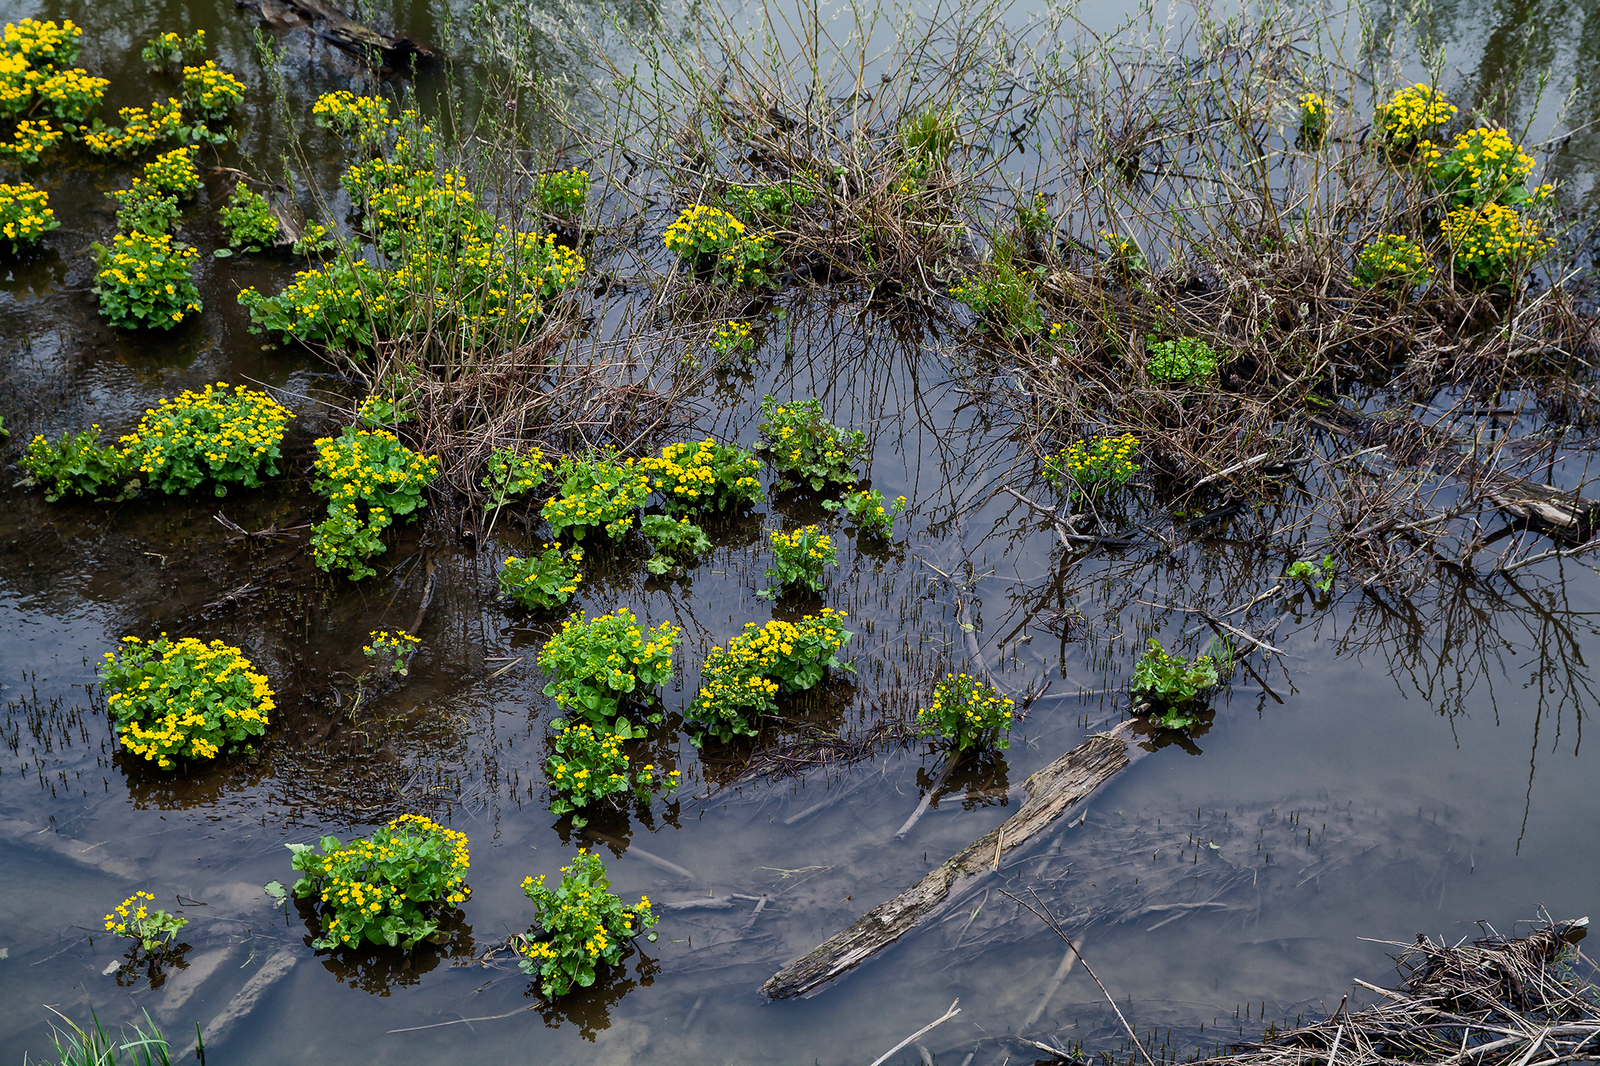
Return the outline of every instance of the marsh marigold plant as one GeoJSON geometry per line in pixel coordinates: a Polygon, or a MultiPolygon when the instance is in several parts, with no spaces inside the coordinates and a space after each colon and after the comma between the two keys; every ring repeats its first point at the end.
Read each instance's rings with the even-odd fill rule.
{"type": "Polygon", "coordinates": [[[164,493],[185,495],[205,482],[212,482],[216,497],[226,496],[229,484],[257,489],[267,477],[277,476],[282,436],[292,413],[263,392],[219,382],[198,392],[188,390],[147,410],[135,432],[121,439],[129,462],[145,475],[150,486],[164,493]]]}
{"type": "Polygon", "coordinates": [[[998,690],[964,673],[949,674],[936,685],[930,706],[918,709],[917,722],[921,736],[939,736],[946,744],[960,751],[976,748],[1008,748],[1014,701],[998,690]]]}
{"type": "Polygon", "coordinates": [[[657,920],[647,896],[641,896],[637,905],[629,906],[610,891],[606,867],[600,858],[581,848],[570,864],[561,868],[561,881],[555,889],[548,888],[544,876],[525,878],[522,887],[527,898],[534,904],[536,929],[515,938],[522,971],[539,980],[541,994],[552,999],[567,993],[575,985],[584,989],[594,984],[600,965],[617,966],[630,942],[641,934],[654,942],[657,920]]]}
{"type": "MultiPolygon", "coordinates": [[[[587,620],[581,610],[570,616],[540,651],[537,661],[554,677],[542,691],[564,709],[627,738],[636,734],[622,714],[623,705],[631,695],[644,693],[672,679],[673,652],[681,637],[679,628],[666,621],[646,632],[630,610],[622,608],[587,620]]],[[[660,713],[650,715],[651,721],[661,721],[660,713]]]]}
{"type": "Polygon", "coordinates": [[[215,640],[207,644],[191,637],[173,641],[164,635],[148,644],[136,637],[124,637],[116,653],[106,653],[100,670],[109,709],[124,750],[169,769],[177,759],[211,759],[226,750],[247,745],[249,739],[264,734],[275,706],[272,688],[239,649],[215,640]]]}
{"type": "Polygon", "coordinates": [[[189,924],[186,918],[173,915],[161,909],[153,909],[154,895],[141,890],[125,899],[104,917],[104,928],[108,932],[134,940],[145,952],[158,952],[169,946],[181,930],[189,924]]]}
{"type": "Polygon", "coordinates": [[[15,184],[0,183],[0,242],[14,254],[34,246],[46,233],[59,227],[59,223],[50,207],[47,193],[29,183],[24,182],[15,184]]]}
{"type": "Polygon", "coordinates": [[[324,950],[380,943],[409,952],[423,939],[437,939],[444,917],[471,894],[464,881],[470,862],[467,836],[419,815],[403,815],[367,837],[344,843],[332,835],[320,838],[321,855],[313,845],[289,844],[293,868],[305,874],[291,888],[296,899],[311,898],[321,926],[311,946],[324,950]]]}
{"type": "Polygon", "coordinates": [[[125,329],[152,328],[170,329],[183,322],[188,315],[201,312],[200,296],[191,274],[199,253],[192,247],[176,244],[169,234],[152,235],[136,232],[115,235],[110,246],[93,243],[97,270],[92,288],[98,298],[100,313],[114,326],[125,329]]]}

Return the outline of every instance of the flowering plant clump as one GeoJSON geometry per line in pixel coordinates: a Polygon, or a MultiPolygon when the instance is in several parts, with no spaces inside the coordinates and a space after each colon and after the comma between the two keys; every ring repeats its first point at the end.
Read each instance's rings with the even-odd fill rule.
{"type": "Polygon", "coordinates": [[[59,227],[59,222],[48,205],[48,194],[29,183],[23,182],[16,184],[0,183],[0,240],[9,245],[10,251],[15,254],[38,242],[44,234],[59,227]]]}
{"type": "Polygon", "coordinates": [[[161,400],[156,409],[148,409],[134,433],[121,439],[130,462],[148,477],[149,486],[168,494],[186,495],[205,481],[213,481],[215,495],[225,497],[229,483],[257,489],[265,478],[277,475],[282,435],[292,413],[265,393],[238,386],[219,382],[198,393],[186,390],[176,398],[161,400]]]}
{"type": "Polygon", "coordinates": [[[225,206],[218,211],[218,218],[227,234],[230,247],[255,253],[272,244],[278,233],[278,222],[271,212],[269,203],[264,196],[251,190],[243,181],[237,183],[225,206]]]}
{"type": "MultiPolygon", "coordinates": [[[[586,621],[581,609],[570,617],[539,652],[538,661],[555,678],[544,687],[544,693],[564,709],[581,715],[598,725],[606,726],[625,739],[638,735],[621,713],[628,696],[671,680],[673,650],[681,638],[679,628],[666,621],[645,633],[630,610],[621,608],[586,621]]],[[[653,722],[661,721],[659,712],[648,719],[653,722]]]]}
{"type": "Polygon", "coordinates": [[[1131,687],[1132,695],[1167,704],[1185,703],[1202,692],[1216,686],[1220,679],[1216,664],[1211,655],[1203,654],[1191,661],[1169,655],[1158,640],[1150,638],[1148,649],[1136,664],[1131,687]]]}
{"type": "Polygon", "coordinates": [[[734,510],[758,504],[762,498],[761,484],[755,475],[760,471],[760,461],[744,449],[708,438],[700,442],[682,442],[666,445],[658,457],[648,457],[639,461],[638,468],[648,475],[655,489],[661,493],[664,508],[670,513],[734,510]]]}
{"type": "Polygon", "coordinates": [[[362,647],[363,653],[380,669],[387,667],[394,675],[402,677],[409,675],[409,662],[420,645],[420,639],[405,631],[378,630],[369,632],[370,643],[362,647]]]}
{"type": "Polygon", "coordinates": [[[758,184],[754,187],[732,186],[724,191],[722,198],[729,210],[748,223],[759,220],[784,223],[795,210],[811,205],[815,198],[815,190],[809,186],[793,180],[758,184]]]}
{"type": "Polygon", "coordinates": [[[315,103],[312,112],[314,121],[318,126],[355,139],[365,145],[376,145],[382,142],[391,128],[399,123],[391,117],[389,103],[385,98],[370,96],[358,96],[346,90],[322,94],[315,103]]]}
{"type": "Polygon", "coordinates": [[[630,458],[618,461],[612,456],[598,456],[587,459],[568,457],[561,460],[555,476],[561,483],[560,493],[547,501],[541,513],[557,537],[567,533],[581,540],[589,531],[603,527],[608,537],[616,541],[625,535],[639,507],[651,492],[650,477],[630,458]]]}
{"type": "Polygon", "coordinates": [[[1191,337],[1181,337],[1170,341],[1148,341],[1146,349],[1146,369],[1152,380],[1165,383],[1179,383],[1210,378],[1215,374],[1218,362],[1217,352],[1205,341],[1191,337]]]}
{"type": "Polygon", "coordinates": [[[239,292],[238,301],[250,313],[253,329],[300,341],[355,347],[371,346],[376,340],[381,323],[392,310],[382,273],[362,259],[350,261],[341,257],[318,269],[297,272],[294,281],[274,297],[266,297],[253,287],[239,292]]]}
{"type": "Polygon", "coordinates": [[[852,521],[859,531],[881,540],[892,538],[894,521],[904,510],[908,502],[904,496],[897,497],[893,505],[885,507],[885,499],[881,491],[873,489],[849,494],[841,501],[824,501],[824,509],[840,511],[852,521]]]}
{"type": "Polygon", "coordinates": [[[183,67],[183,102],[203,122],[216,122],[226,119],[244,98],[245,86],[241,80],[218,67],[214,61],[207,60],[203,65],[183,67]]]}
{"type": "Polygon", "coordinates": [[[780,473],[779,490],[805,485],[820,493],[829,483],[848,485],[856,480],[854,466],[865,454],[866,434],[859,430],[844,430],[823,417],[821,401],[815,398],[781,404],[768,394],[762,401],[763,421],[757,426],[762,438],[752,447],[755,451],[764,453],[767,459],[780,473]]]}
{"type": "Polygon", "coordinates": [[[731,353],[751,351],[755,345],[750,324],[734,320],[730,320],[713,330],[708,340],[708,344],[712,351],[719,355],[727,355],[731,353]]]}
{"type": "Polygon", "coordinates": [[[728,212],[715,207],[697,204],[685,209],[663,234],[665,247],[696,268],[709,270],[737,284],[752,285],[771,283],[770,268],[776,256],[768,236],[748,232],[744,223],[728,212]]]}
{"type": "Polygon", "coordinates": [[[191,147],[181,147],[160,155],[143,167],[143,179],[146,184],[157,191],[175,196],[181,199],[189,197],[200,185],[200,177],[195,164],[195,149],[191,147]]]}
{"type": "MultiPolygon", "coordinates": [[[[696,698],[684,714],[704,731],[725,744],[738,735],[756,736],[759,716],[776,711],[775,697],[781,692],[793,693],[813,688],[830,669],[854,670],[836,654],[854,635],[842,627],[846,614],[825,607],[818,615],[805,615],[798,624],[775,620],[760,626],[747,622],[743,632],[729,641],[726,648],[713,646],[705,661],[696,698]]],[[[699,747],[700,737],[692,740],[699,747]]]]}
{"type": "Polygon", "coordinates": [[[141,890],[126,899],[105,916],[104,925],[106,931],[135,940],[141,949],[147,952],[157,952],[168,947],[180,931],[189,924],[188,919],[170,914],[161,909],[151,910],[150,906],[154,901],[154,896],[141,890]]]}
{"type": "Polygon", "coordinates": [[[997,690],[966,674],[949,674],[936,685],[930,706],[918,710],[917,719],[920,736],[940,736],[946,743],[962,752],[972,748],[1008,748],[1014,701],[997,690]]]}
{"type": "Polygon", "coordinates": [[[522,453],[513,448],[495,448],[486,462],[486,473],[479,485],[490,495],[485,504],[485,511],[494,511],[506,505],[512,498],[524,495],[542,484],[547,474],[554,470],[554,466],[546,460],[542,449],[534,448],[522,453]]]}
{"type": "Polygon", "coordinates": [[[439,458],[420,455],[401,444],[394,434],[381,430],[368,431],[346,426],[338,438],[321,438],[314,443],[317,453],[313,490],[327,497],[329,518],[313,528],[312,546],[317,567],[328,572],[336,568],[347,570],[354,581],[377,573],[365,561],[386,551],[379,535],[398,517],[407,517],[427,504],[421,492],[440,472],[439,458]]]}
{"type": "Polygon", "coordinates": [[[83,135],[84,144],[89,150],[98,154],[130,154],[179,137],[183,129],[181,106],[178,100],[169,98],[165,101],[153,101],[148,110],[137,107],[122,108],[118,111],[123,127],[106,127],[96,118],[93,128],[83,135]]]}
{"type": "Polygon", "coordinates": [[[598,965],[618,965],[629,942],[643,933],[652,942],[658,935],[652,930],[659,920],[652,910],[648,897],[642,896],[638,904],[630,907],[610,891],[606,869],[601,859],[581,848],[570,865],[561,868],[562,878],[555,891],[546,887],[544,876],[526,878],[522,887],[527,898],[534,903],[538,932],[516,937],[522,972],[540,978],[540,993],[551,1000],[565,994],[575,985],[586,989],[595,983],[598,965]]]}
{"type": "Polygon", "coordinates": [[[1410,87],[1396,90],[1387,103],[1378,109],[1378,122],[1381,127],[1385,141],[1396,149],[1410,149],[1431,130],[1446,123],[1456,114],[1457,108],[1449,103],[1442,94],[1432,86],[1417,83],[1410,87]]]}
{"type": "Polygon", "coordinates": [[[652,548],[653,554],[646,564],[647,571],[658,576],[665,574],[711,548],[711,542],[702,529],[685,517],[676,519],[663,515],[646,515],[641,520],[641,531],[652,548]]]}
{"type": "Polygon", "coordinates": [[[147,41],[141,52],[141,58],[152,72],[172,70],[202,57],[206,50],[205,30],[199,28],[187,37],[174,32],[163,33],[147,41]]]}
{"type": "Polygon", "coordinates": [[[501,591],[525,607],[536,609],[550,609],[566,604],[576,592],[583,577],[578,567],[584,557],[580,547],[564,555],[559,545],[546,543],[541,554],[525,558],[512,555],[506,559],[497,577],[501,591]]]}
{"type": "Polygon", "coordinates": [[[144,182],[143,178],[134,178],[129,189],[111,191],[105,195],[118,204],[117,219],[120,230],[129,233],[138,233],[151,237],[159,237],[170,232],[183,212],[176,197],[159,192],[144,182]]]}
{"type": "Polygon", "coordinates": [[[105,91],[110,83],[108,79],[94,77],[84,70],[77,68],[40,75],[33,88],[38,101],[34,108],[46,110],[61,122],[70,133],[87,121],[100,106],[105,91]]]}
{"type": "Polygon", "coordinates": [[[1298,98],[1300,136],[1306,145],[1313,147],[1320,147],[1326,138],[1328,126],[1329,112],[1326,102],[1318,93],[1308,91],[1298,98]]]}
{"type": "Polygon", "coordinates": [[[321,837],[321,855],[313,845],[289,844],[293,868],[305,874],[291,887],[295,898],[312,897],[322,919],[320,935],[311,945],[319,951],[367,943],[397,946],[408,952],[423,939],[437,939],[443,913],[463,903],[470,893],[464,875],[470,864],[466,834],[445,828],[425,816],[404,814],[367,838],[357,838],[344,845],[335,835],[321,837]]]}
{"type": "Polygon", "coordinates": [[[1434,274],[1426,251],[1408,236],[1394,234],[1384,234],[1362,246],[1357,255],[1351,283],[1360,288],[1396,287],[1411,288],[1427,281],[1434,274]]]}
{"type": "Polygon", "coordinates": [[[1000,255],[989,265],[984,273],[966,278],[950,292],[952,298],[967,305],[984,324],[1009,340],[1036,335],[1045,329],[1044,315],[1039,305],[1031,272],[1017,267],[1009,255],[1000,255]]]}
{"type": "Polygon", "coordinates": [[[64,20],[60,23],[25,18],[15,23],[8,23],[0,35],[0,53],[20,57],[36,68],[65,67],[76,61],[78,54],[78,43],[84,31],[70,20],[64,20]]]}
{"type": "Polygon", "coordinates": [[[1445,196],[1451,206],[1478,205],[1493,202],[1514,206],[1547,196],[1554,187],[1547,185],[1530,190],[1526,184],[1536,162],[1501,128],[1479,127],[1457,134],[1449,150],[1442,150],[1425,139],[1417,145],[1427,169],[1428,184],[1435,191],[1445,196]]]}
{"type": "Polygon", "coordinates": [[[16,125],[11,142],[0,141],[0,160],[7,160],[20,164],[29,165],[37,163],[42,155],[52,150],[64,135],[62,131],[54,129],[47,120],[23,120],[16,125]]]}
{"type": "Polygon", "coordinates": [[[566,170],[540,176],[535,183],[535,194],[541,211],[569,218],[581,214],[586,203],[591,181],[589,172],[576,167],[566,170]]]}
{"type": "Polygon", "coordinates": [[[181,323],[188,314],[201,312],[200,296],[190,273],[199,255],[195,248],[174,244],[170,235],[137,233],[115,235],[111,246],[91,244],[96,255],[97,271],[93,289],[98,298],[100,313],[116,327],[130,329],[149,327],[169,329],[181,323]]]}
{"type": "MultiPolygon", "coordinates": [[[[648,802],[654,792],[664,787],[669,795],[676,791],[680,776],[678,770],[661,775],[652,764],[646,764],[634,773],[629,773],[630,761],[620,748],[626,737],[594,729],[585,723],[571,724],[556,720],[555,753],[547,762],[548,781],[558,797],[550,806],[551,813],[559,817],[615,795],[630,793],[641,803],[648,802]]],[[[582,824],[583,819],[574,819],[574,825],[582,824]]]]}
{"type": "MultiPolygon", "coordinates": [[[[99,425],[72,435],[64,435],[58,443],[52,443],[42,435],[35,436],[19,463],[35,482],[43,485],[47,502],[56,502],[64,496],[97,497],[108,487],[126,484],[130,470],[127,458],[122,450],[113,445],[102,445],[99,441],[99,425]]],[[[134,481],[117,499],[127,498],[137,491],[138,482],[134,481]]]]}
{"type": "Polygon", "coordinates": [[[836,548],[830,537],[821,533],[816,525],[808,525],[791,533],[771,531],[769,535],[774,557],[772,565],[766,569],[765,576],[773,583],[769,587],[756,593],[759,598],[771,599],[798,586],[820,594],[824,585],[824,566],[838,564],[836,548]]]}
{"type": "Polygon", "coordinates": [[[1545,237],[1538,223],[1501,204],[1489,203],[1480,207],[1464,206],[1453,209],[1440,226],[1452,252],[1455,271],[1479,283],[1492,284],[1506,280],[1528,267],[1532,262],[1555,246],[1554,238],[1545,237]]]}
{"type": "Polygon", "coordinates": [[[1141,444],[1137,437],[1130,433],[1112,437],[1097,435],[1073,444],[1057,455],[1045,458],[1041,478],[1058,489],[1068,489],[1074,499],[1099,497],[1124,485],[1142,468],[1132,460],[1141,444]]]}
{"type": "Polygon", "coordinates": [[[124,637],[117,653],[106,653],[99,674],[108,693],[107,702],[124,749],[164,768],[173,767],[175,758],[208,759],[264,733],[275,705],[271,687],[239,649],[215,640],[207,644],[190,637],[173,642],[164,635],[147,644],[135,637],[124,637]]]}

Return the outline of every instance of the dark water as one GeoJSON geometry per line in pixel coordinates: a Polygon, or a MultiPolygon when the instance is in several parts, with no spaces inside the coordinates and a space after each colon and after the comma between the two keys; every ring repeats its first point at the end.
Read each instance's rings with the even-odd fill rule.
{"type": "MultiPolygon", "coordinates": [[[[1269,587],[1278,572],[1226,529],[1171,556],[1155,544],[1064,561],[1054,540],[994,490],[1027,470],[1009,436],[953,379],[947,337],[908,335],[849,301],[793,296],[751,368],[703,398],[694,432],[750,443],[761,395],[822,396],[833,420],[871,433],[871,485],[912,505],[895,547],[869,550],[848,537],[825,602],[851,614],[857,672],[790,712],[769,743],[830,727],[852,732],[912,711],[945,666],[971,662],[957,600],[973,598],[973,632],[988,662],[1015,691],[1051,679],[1003,760],[965,771],[905,841],[891,841],[935,767],[922,749],[889,747],[867,761],[727,787],[741,764],[700,755],[673,733],[653,741],[656,761],[683,768],[688,787],[648,822],[596,819],[585,839],[549,816],[542,775],[549,706],[534,658],[550,623],[495,602],[494,564],[530,541],[510,520],[480,549],[457,535],[466,517],[437,513],[393,542],[382,575],[356,586],[312,569],[301,538],[230,542],[218,512],[247,529],[302,527],[322,506],[305,488],[309,441],[336,425],[338,383],[321,362],[250,336],[231,294],[288,275],[285,265],[202,258],[206,313],[196,326],[157,338],[114,335],[93,315],[86,246],[115,228],[101,195],[124,170],[38,169],[63,224],[43,258],[12,269],[0,298],[0,410],[19,444],[91,422],[122,433],[159,397],[222,378],[274,387],[294,410],[287,477],[260,493],[106,506],[50,505],[5,483],[0,545],[0,1058],[46,1052],[50,1005],[73,1017],[125,1023],[147,1011],[174,1039],[217,1016],[251,982],[265,989],[211,1059],[228,1063],[430,1061],[867,1063],[960,997],[963,1013],[924,1040],[941,1061],[1017,1059],[1020,1035],[1117,1051],[1122,1033],[1081,968],[1053,987],[1064,947],[995,888],[808,1001],[764,1004],[754,990],[764,978],[1007,817],[1024,777],[1118,715],[1117,688],[1147,635],[1197,648],[1183,617],[1138,602],[1237,605],[1269,587]],[[301,916],[272,906],[259,886],[290,875],[284,843],[358,832],[408,809],[430,813],[470,836],[473,893],[453,955],[335,961],[312,953],[301,916]],[[122,635],[164,632],[240,644],[278,689],[280,710],[261,756],[173,778],[115,755],[92,665],[122,635]],[[672,902],[740,893],[734,909],[667,911],[659,937],[601,985],[546,1009],[512,966],[472,960],[530,922],[521,878],[555,871],[581,842],[602,849],[618,892],[672,902]],[[98,934],[104,911],[138,888],[189,916],[184,962],[159,976],[105,973],[124,947],[98,934]],[[345,712],[369,630],[411,625],[431,566],[436,585],[410,682],[351,715],[345,712]],[[1082,619],[1063,639],[1057,611],[1082,619]]],[[[1582,746],[1597,604],[1595,571],[1573,562],[1514,583],[1438,588],[1404,609],[1349,591],[1327,608],[1302,601],[1276,634],[1287,654],[1258,680],[1240,677],[1192,755],[1168,746],[1112,782],[1082,824],[1006,861],[1006,889],[1036,888],[1060,914],[1127,1015],[1179,1053],[1335,1002],[1353,977],[1384,979],[1383,950],[1356,938],[1462,937],[1482,918],[1504,930],[1544,906],[1559,918],[1589,912],[1600,867],[1593,753],[1582,746]]],[[[684,627],[683,667],[664,703],[681,710],[706,647],[771,614],[760,601],[763,526],[818,518],[808,504],[778,498],[757,518],[716,530],[717,548],[680,582],[645,580],[636,559],[598,568],[580,597],[591,611],[619,606],[684,627]]],[[[82,64],[114,79],[109,108],[150,99],[136,49],[157,30],[205,27],[220,61],[251,83],[255,105],[240,151],[269,162],[281,143],[243,17],[228,4],[0,5],[0,18],[69,15],[88,29],[82,64]]],[[[1505,85],[1512,37],[1593,98],[1593,11],[1440,5],[1435,19],[1451,53],[1453,97],[1505,85]]],[[[356,67],[290,36],[284,63],[297,99],[360,82],[356,67]]],[[[1587,134],[1566,147],[1574,195],[1589,196],[1594,140],[1587,134]]],[[[423,3],[396,6],[393,22],[435,36],[441,24],[423,3]]],[[[1514,115],[1554,117],[1532,87],[1515,79],[1514,115]]],[[[313,160],[334,174],[334,146],[312,139],[313,160]]],[[[185,237],[208,249],[217,237],[202,220],[185,237]]]]}

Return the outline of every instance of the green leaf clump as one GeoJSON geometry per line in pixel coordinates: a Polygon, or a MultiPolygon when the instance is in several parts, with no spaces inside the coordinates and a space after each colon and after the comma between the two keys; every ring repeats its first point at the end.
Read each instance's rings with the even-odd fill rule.
{"type": "Polygon", "coordinates": [[[609,881],[603,860],[581,848],[572,862],[561,868],[562,877],[557,889],[547,888],[544,876],[526,878],[522,885],[525,895],[534,905],[537,931],[515,937],[521,971],[540,979],[540,992],[551,1000],[565,994],[575,985],[584,989],[594,984],[599,965],[617,966],[630,942],[643,933],[651,942],[657,938],[653,928],[659,921],[645,895],[631,908],[609,890],[609,881]]]}
{"type": "Polygon", "coordinates": [[[807,486],[818,493],[830,484],[849,485],[856,481],[854,467],[865,454],[866,436],[863,431],[842,429],[823,417],[821,401],[817,398],[780,403],[768,394],[762,401],[763,420],[758,427],[762,439],[753,446],[780,474],[779,489],[807,486]]]}
{"type": "MultiPolygon", "coordinates": [[[[587,620],[581,610],[573,614],[539,652],[538,661],[554,678],[542,690],[563,708],[626,738],[645,735],[642,728],[632,726],[622,714],[624,703],[633,694],[646,691],[671,680],[673,651],[681,638],[679,628],[666,621],[646,632],[640,627],[635,616],[624,607],[612,612],[587,620]]],[[[649,715],[649,721],[660,722],[660,713],[649,715]]]]}
{"type": "Polygon", "coordinates": [[[653,549],[653,554],[645,565],[649,573],[659,576],[687,563],[695,556],[710,550],[711,542],[699,525],[692,524],[687,517],[676,519],[663,515],[645,515],[641,520],[641,531],[653,549]]]}

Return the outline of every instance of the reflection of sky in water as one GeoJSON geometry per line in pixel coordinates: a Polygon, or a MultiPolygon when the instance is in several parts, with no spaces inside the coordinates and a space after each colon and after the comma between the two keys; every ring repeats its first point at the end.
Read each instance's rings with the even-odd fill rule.
{"type": "MultiPolygon", "coordinates": [[[[876,707],[909,710],[944,656],[965,656],[948,574],[970,562],[985,650],[1017,689],[1048,675],[1056,683],[1021,727],[1003,767],[972,767],[904,842],[889,843],[935,766],[895,752],[826,779],[743,784],[709,798],[691,747],[668,754],[694,778],[676,813],[591,826],[619,892],[673,903],[735,895],[727,908],[666,911],[660,936],[604,987],[541,1010],[514,968],[430,954],[401,970],[385,959],[316,960],[296,910],[273,910],[257,886],[291,877],[282,843],[356,831],[404,806],[450,816],[473,843],[470,949],[481,951],[527,923],[522,876],[553,872],[582,836],[554,831],[542,788],[546,706],[532,659],[547,627],[492,603],[493,562],[527,541],[508,521],[486,553],[438,548],[441,580],[411,684],[352,721],[329,710],[328,685],[358,667],[366,630],[409,621],[418,585],[404,574],[357,588],[314,582],[288,546],[227,547],[210,515],[219,509],[248,528],[301,523],[317,501],[289,491],[101,511],[48,505],[7,488],[0,523],[0,694],[0,1046],[39,1054],[48,1045],[42,1001],[116,1022],[146,1009],[174,1036],[215,1016],[277,952],[293,962],[221,1046],[232,1061],[430,1062],[445,1054],[549,1062],[864,1062],[962,997],[963,1014],[928,1039],[953,1055],[1038,1013],[1035,1033],[1119,1042],[1095,988],[1077,971],[1040,1007],[1062,953],[1055,940],[996,893],[971,900],[812,1000],[763,1006],[753,991],[762,979],[1005,818],[1004,793],[1115,712],[1062,695],[1119,683],[1144,640],[1134,599],[1232,604],[1261,577],[1245,551],[1223,548],[1171,570],[1138,553],[1099,557],[1061,575],[1052,542],[991,492],[1008,478],[1015,450],[950,383],[948,368],[841,305],[836,316],[795,314],[790,360],[778,329],[751,377],[708,401],[697,429],[746,442],[754,435],[750,397],[819,394],[835,420],[873,433],[872,486],[912,500],[909,537],[889,552],[845,550],[827,602],[851,613],[858,677],[802,709],[814,722],[858,728],[876,707]],[[265,755],[186,779],[159,778],[113,760],[102,711],[85,694],[96,657],[116,636],[163,626],[249,646],[288,697],[265,755]],[[186,959],[154,993],[101,974],[122,948],[96,936],[100,914],[137,887],[189,900],[186,959]],[[260,568],[305,577],[305,590],[214,607],[260,568]],[[1095,652],[1053,638],[1040,612],[1076,604],[1091,624],[1095,652]]],[[[1092,802],[1086,824],[1007,864],[1013,890],[1030,883],[1087,938],[1086,955],[1140,1025],[1177,1026],[1181,1045],[1247,1000],[1277,1017],[1338,996],[1351,974],[1382,981],[1384,959],[1356,936],[1465,935],[1479,916],[1503,929],[1544,902],[1560,918],[1588,912],[1599,846],[1577,703],[1592,647],[1592,573],[1573,567],[1564,593],[1442,592],[1423,601],[1421,640],[1394,606],[1352,598],[1326,617],[1307,605],[1276,636],[1292,656],[1264,673],[1283,705],[1241,680],[1192,757],[1170,747],[1145,760],[1092,802]]],[[[208,331],[146,343],[111,337],[77,296],[43,301],[39,276],[16,276],[1,295],[9,425],[20,434],[95,421],[121,429],[164,391],[238,374],[303,392],[319,382],[314,361],[261,350],[230,305],[237,284],[266,284],[271,273],[236,261],[207,267],[208,331]]],[[[705,648],[769,614],[751,595],[765,566],[751,527],[728,530],[686,583],[645,583],[634,567],[594,573],[585,606],[623,605],[684,626],[690,678],[705,648]]],[[[92,30],[85,64],[105,70],[156,29],[206,25],[226,62],[259,86],[244,19],[219,5],[119,18],[103,4],[59,7],[92,30]]],[[[1526,53],[1556,71],[1534,125],[1546,125],[1572,77],[1582,84],[1571,114],[1593,114],[1594,12],[1557,3],[1539,6],[1526,53]]],[[[1498,83],[1477,62],[1522,48],[1514,12],[1440,3],[1433,17],[1450,54],[1449,89],[1488,102],[1498,83]]],[[[64,190],[90,241],[110,230],[95,180],[64,190]]],[[[351,81],[290,48],[305,93],[351,81]]],[[[117,103],[144,102],[148,83],[133,66],[116,79],[117,103]]],[[[42,265],[67,289],[84,283],[79,261],[42,265]]],[[[433,33],[422,3],[400,6],[395,23],[433,33]]],[[[255,116],[246,147],[272,145],[272,117],[255,116]]],[[[1119,5],[1085,8],[1090,26],[1111,26],[1119,5]]],[[[1506,117],[1528,120],[1530,72],[1506,117]]],[[[682,680],[664,698],[671,711],[689,699],[682,680]]],[[[1593,142],[1578,136],[1570,150],[1577,168],[1593,142]]],[[[37,11],[0,3],[0,19],[37,11]]],[[[418,550],[412,533],[389,561],[418,550]]]]}

